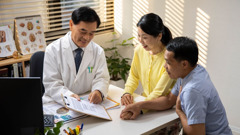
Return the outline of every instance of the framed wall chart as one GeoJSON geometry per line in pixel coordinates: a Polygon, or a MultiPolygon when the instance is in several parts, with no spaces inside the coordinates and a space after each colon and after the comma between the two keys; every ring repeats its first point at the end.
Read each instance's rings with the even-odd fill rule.
{"type": "Polygon", "coordinates": [[[0,26],[0,57],[7,57],[12,55],[15,50],[16,52],[15,40],[14,42],[13,35],[11,29],[7,26],[0,26]]]}
{"type": "Polygon", "coordinates": [[[15,19],[15,37],[17,49],[24,55],[27,54],[31,54],[37,51],[44,51],[46,47],[46,45],[43,28],[42,20],[40,15],[36,16],[33,16],[19,17],[15,19]]]}

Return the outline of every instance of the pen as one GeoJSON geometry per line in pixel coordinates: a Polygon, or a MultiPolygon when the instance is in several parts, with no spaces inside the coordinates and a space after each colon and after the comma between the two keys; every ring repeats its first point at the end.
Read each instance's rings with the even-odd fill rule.
{"type": "Polygon", "coordinates": [[[63,130],[67,135],[71,135],[65,130],[67,129],[63,129],[63,130]]]}
{"type": "Polygon", "coordinates": [[[80,134],[79,133],[79,129],[76,125],[75,132],[76,130],[76,135],[80,134]]]}
{"type": "Polygon", "coordinates": [[[73,129],[74,133],[74,135],[77,135],[76,130],[77,129],[73,129]]]}
{"type": "Polygon", "coordinates": [[[84,123],[82,123],[81,126],[81,130],[83,130],[84,123]]]}
{"type": "Polygon", "coordinates": [[[72,135],[74,135],[74,134],[73,130],[69,127],[68,128],[69,130],[72,135]]]}
{"type": "Polygon", "coordinates": [[[80,132],[80,126],[78,124],[76,127],[76,134],[78,135],[80,132]]]}

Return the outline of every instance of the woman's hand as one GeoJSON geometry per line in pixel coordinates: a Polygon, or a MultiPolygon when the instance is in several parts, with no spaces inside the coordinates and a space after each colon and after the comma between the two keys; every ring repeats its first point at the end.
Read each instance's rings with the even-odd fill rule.
{"type": "Polygon", "coordinates": [[[133,96],[131,94],[127,93],[125,93],[121,98],[121,104],[124,105],[128,105],[133,103],[133,96]]]}

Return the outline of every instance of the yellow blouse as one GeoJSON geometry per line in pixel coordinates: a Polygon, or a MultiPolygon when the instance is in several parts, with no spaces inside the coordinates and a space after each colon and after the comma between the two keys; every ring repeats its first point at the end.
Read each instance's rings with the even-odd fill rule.
{"type": "Polygon", "coordinates": [[[150,52],[144,50],[144,48],[140,45],[135,48],[133,60],[132,62],[130,71],[129,76],[125,85],[125,92],[123,93],[128,93],[133,94],[133,93],[136,89],[140,80],[141,83],[143,87],[144,91],[141,95],[146,97],[145,101],[146,100],[150,100],[158,97],[163,95],[168,95],[171,90],[171,89],[175,83],[175,80],[171,79],[170,78],[164,67],[165,62],[164,55],[165,50],[155,55],[152,55],[148,53],[150,52]]]}

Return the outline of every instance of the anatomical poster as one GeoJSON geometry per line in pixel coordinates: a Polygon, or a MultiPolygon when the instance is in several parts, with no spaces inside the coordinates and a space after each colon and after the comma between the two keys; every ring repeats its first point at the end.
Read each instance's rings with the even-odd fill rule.
{"type": "Polygon", "coordinates": [[[13,39],[13,35],[11,29],[10,30],[9,26],[0,26],[0,57],[7,57],[12,55],[14,51],[16,51],[15,41],[13,39]]]}
{"type": "Polygon", "coordinates": [[[17,47],[23,55],[27,54],[31,54],[37,51],[44,51],[46,46],[46,45],[43,28],[42,20],[40,16],[31,16],[29,17],[20,17],[15,19],[15,29],[16,35],[15,35],[17,47]]]}

